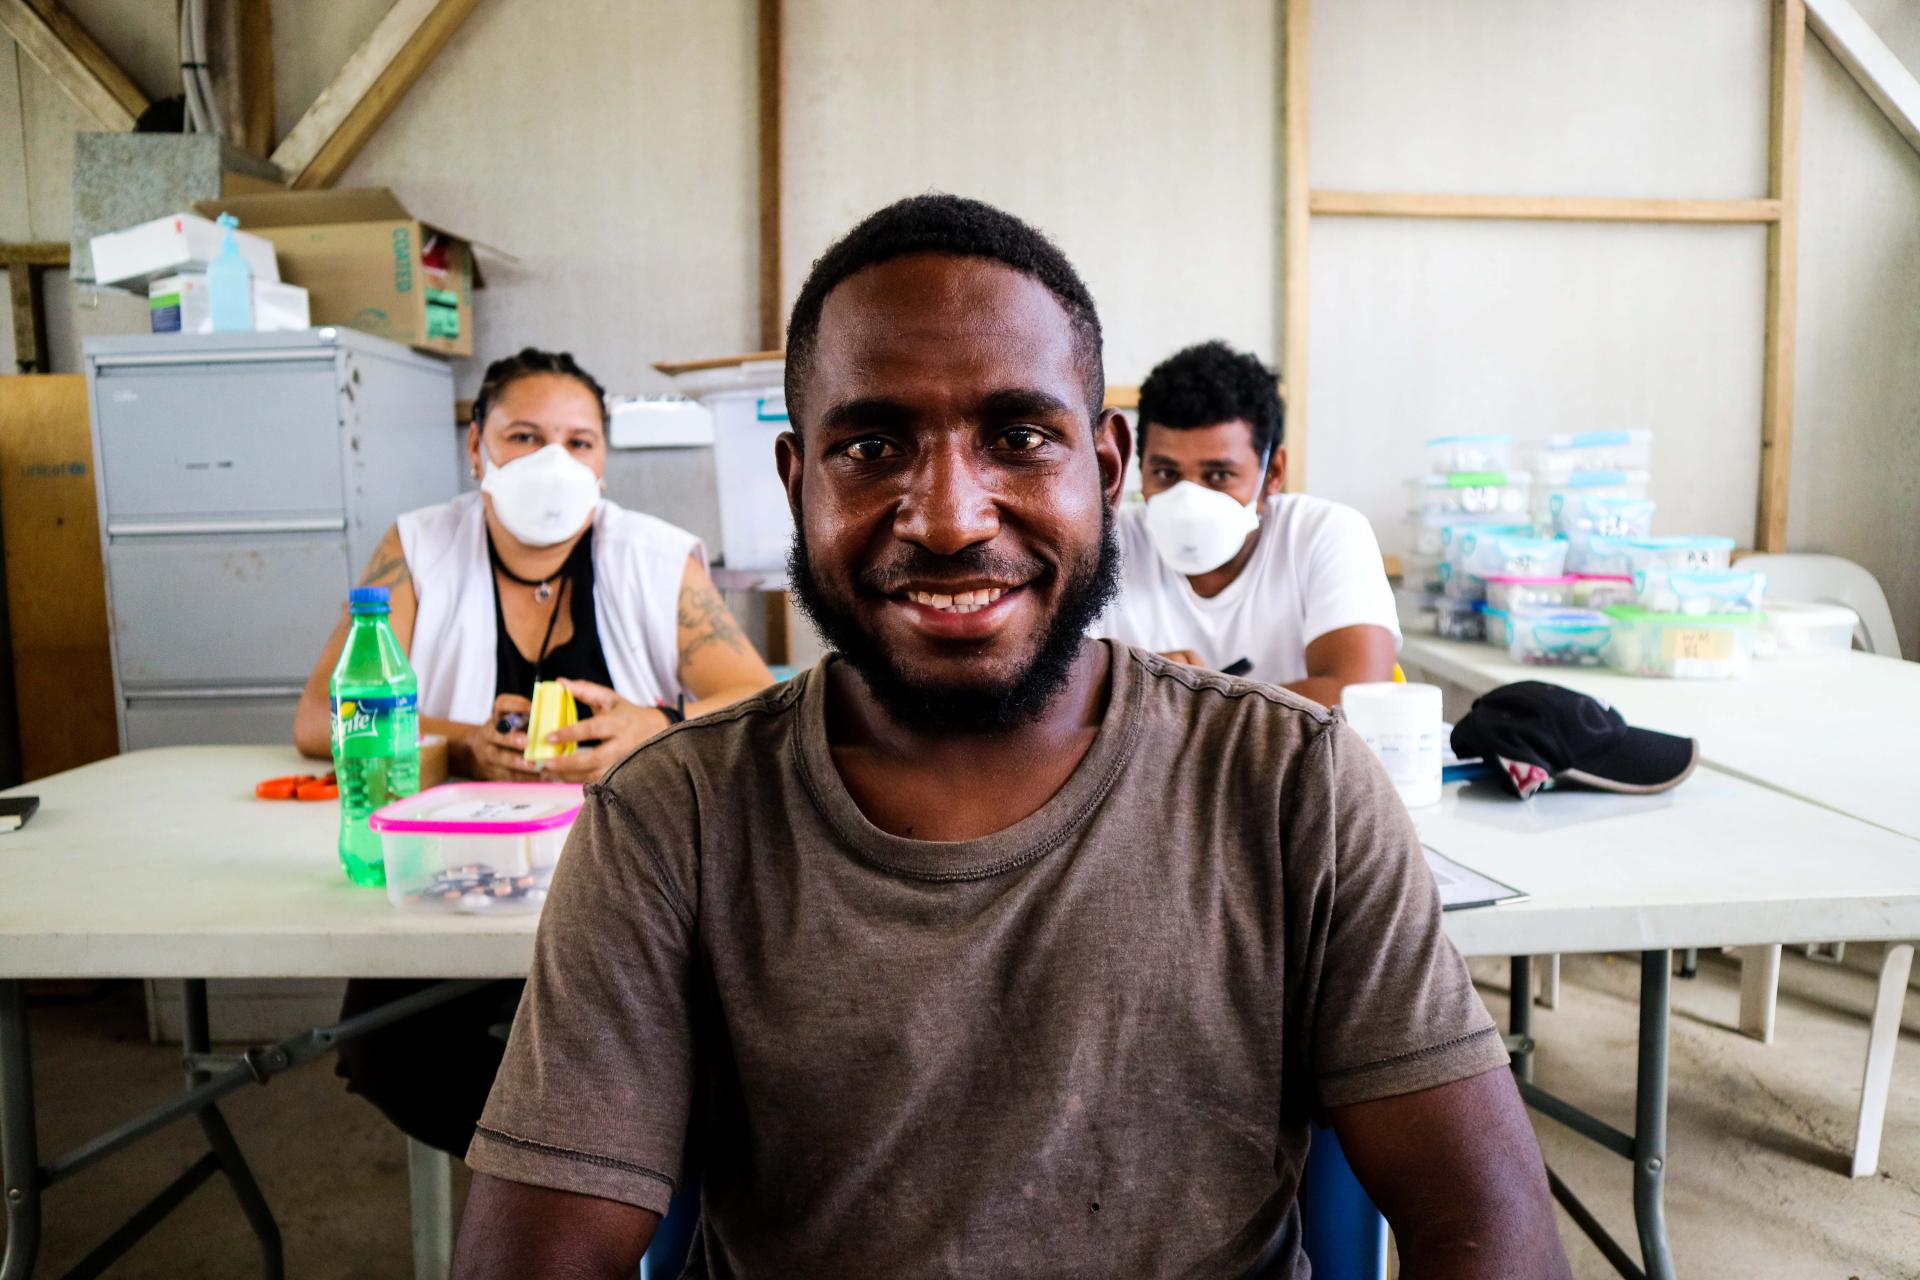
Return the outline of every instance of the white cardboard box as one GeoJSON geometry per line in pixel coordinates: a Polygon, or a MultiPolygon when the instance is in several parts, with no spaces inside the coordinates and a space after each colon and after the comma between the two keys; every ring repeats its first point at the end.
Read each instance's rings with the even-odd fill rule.
{"type": "MultiPolygon", "coordinates": [[[[220,250],[226,230],[212,220],[190,212],[182,212],[91,239],[96,284],[132,287],[181,272],[204,272],[220,250]]],[[[238,229],[235,234],[242,257],[248,262],[256,281],[278,282],[280,278],[273,242],[238,229]]]]}
{"type": "Polygon", "coordinates": [[[714,419],[711,411],[699,402],[679,397],[621,397],[612,400],[609,407],[608,443],[613,448],[711,447],[715,441],[714,419]]]}
{"type": "MultiPolygon", "coordinates": [[[[151,282],[149,286],[149,315],[152,332],[182,332],[192,334],[212,333],[210,301],[206,276],[201,273],[183,273],[151,282]]],[[[254,332],[304,330],[310,326],[309,292],[303,287],[277,281],[255,279],[252,283],[254,332]]]]}

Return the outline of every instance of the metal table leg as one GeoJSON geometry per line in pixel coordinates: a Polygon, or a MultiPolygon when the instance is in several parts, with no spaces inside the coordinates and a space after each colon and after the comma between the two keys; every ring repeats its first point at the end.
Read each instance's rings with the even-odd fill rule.
{"type": "MultiPolygon", "coordinates": [[[[208,1101],[196,1118],[260,1245],[262,1280],[281,1280],[284,1275],[283,1243],[276,1221],[216,1102],[208,1101]]],[[[195,1089],[213,1077],[202,1065],[211,1048],[206,979],[182,980],[183,1046],[187,1089],[195,1089]]]]}
{"type": "Polygon", "coordinates": [[[1638,1065],[1634,1143],[1634,1198],[1636,1222],[1647,1280],[1672,1280],[1674,1272],[1664,1213],[1664,1177],[1668,1108],[1668,1064],[1671,973],[1671,952],[1662,950],[1642,952],[1638,1065]]]}
{"type": "Polygon", "coordinates": [[[1510,957],[1510,1051],[1514,1076],[1519,1082],[1530,1083],[1533,1078],[1533,1040],[1531,1034],[1533,1003],[1533,956],[1527,955],[1510,957]]]}
{"type": "MultiPolygon", "coordinates": [[[[1632,1162],[1634,1210],[1642,1262],[1638,1265],[1567,1185],[1549,1168],[1547,1173],[1552,1194],[1625,1280],[1673,1280],[1674,1271],[1664,1214],[1664,1174],[1668,1104],[1669,1019],[1673,956],[1670,950],[1642,952],[1635,1127],[1630,1135],[1533,1084],[1523,1072],[1526,1061],[1521,1049],[1514,1048],[1514,1069],[1525,1104],[1632,1162]]],[[[1515,990],[1529,992],[1521,957],[1513,958],[1515,990]]],[[[1513,1041],[1531,1048],[1525,1020],[1516,1016],[1513,1041]]]]}
{"type": "Polygon", "coordinates": [[[329,1052],[339,1045],[486,986],[482,980],[447,981],[334,1024],[305,1031],[226,1060],[209,1056],[205,981],[189,980],[183,984],[185,1092],[64,1153],[39,1162],[24,998],[20,980],[0,978],[0,1197],[4,1197],[8,1230],[5,1254],[0,1256],[0,1280],[29,1280],[38,1254],[42,1192],[176,1122],[192,1117],[199,1123],[210,1149],[122,1224],[68,1273],[69,1280],[89,1280],[102,1274],[216,1172],[225,1174],[260,1242],[264,1278],[278,1280],[283,1274],[281,1238],[263,1195],[216,1104],[220,1098],[249,1085],[265,1085],[275,1076],[329,1052]]]}
{"type": "Polygon", "coordinates": [[[0,1256],[0,1280],[28,1280],[36,1261],[39,1247],[41,1178],[39,1169],[32,1070],[22,981],[13,979],[0,980],[0,1196],[4,1196],[7,1231],[5,1254],[0,1256]]]}

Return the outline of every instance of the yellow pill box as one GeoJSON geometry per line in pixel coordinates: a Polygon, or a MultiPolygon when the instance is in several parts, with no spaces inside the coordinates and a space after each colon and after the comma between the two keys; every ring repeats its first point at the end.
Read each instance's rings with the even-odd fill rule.
{"type": "Polygon", "coordinates": [[[535,684],[527,732],[528,740],[523,757],[530,761],[548,760],[573,754],[577,744],[570,742],[555,744],[548,741],[548,735],[561,728],[574,725],[578,719],[577,707],[571,693],[556,681],[542,681],[535,684]]]}

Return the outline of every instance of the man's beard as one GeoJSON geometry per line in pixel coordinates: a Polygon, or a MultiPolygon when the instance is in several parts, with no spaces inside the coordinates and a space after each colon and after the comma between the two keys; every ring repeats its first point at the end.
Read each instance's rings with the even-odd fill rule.
{"type": "MultiPolygon", "coordinates": [[[[1111,508],[1104,508],[1098,549],[1059,569],[1047,571],[1027,584],[1030,589],[1044,589],[1055,576],[1065,576],[1057,606],[1033,655],[1015,676],[997,687],[938,683],[903,670],[873,635],[861,626],[849,600],[826,589],[816,576],[798,522],[789,554],[789,587],[795,602],[811,621],[822,640],[858,673],[875,699],[892,720],[910,729],[967,732],[1006,730],[1033,722],[1068,684],[1087,631],[1118,592],[1121,555],[1111,508]]],[[[975,575],[1010,577],[1005,560],[977,548],[944,558],[917,549],[898,564],[887,566],[888,577],[909,581],[917,571],[931,577],[954,579],[975,575]]]]}

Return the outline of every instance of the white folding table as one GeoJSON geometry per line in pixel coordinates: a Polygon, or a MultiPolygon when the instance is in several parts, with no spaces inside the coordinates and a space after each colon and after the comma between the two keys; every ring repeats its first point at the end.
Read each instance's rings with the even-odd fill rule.
{"type": "MultiPolygon", "coordinates": [[[[1530,667],[1513,661],[1502,647],[1419,636],[1407,638],[1402,657],[1405,667],[1475,695],[1511,682],[1534,679],[1556,683],[1608,702],[1632,724],[1696,738],[1706,765],[1920,841],[1920,664],[1855,651],[1826,657],[1754,662],[1741,680],[1648,680],[1598,668],[1530,667]]],[[[1872,1018],[1851,1173],[1858,1178],[1874,1174],[1913,952],[1910,938],[1890,946],[1883,963],[1872,1018]]],[[[1767,1044],[1773,1039],[1781,957],[1779,939],[1743,952],[1739,1029],[1767,1044]]],[[[1843,932],[1826,935],[1828,939],[1851,939],[1843,932]]]]}
{"type": "Polygon", "coordinates": [[[1512,661],[1503,647],[1409,635],[1403,645],[1402,665],[1478,694],[1511,682],[1540,680],[1574,689],[1615,706],[1630,724],[1698,739],[1707,765],[1920,840],[1920,663],[1856,652],[1818,658],[1754,662],[1739,680],[1677,680],[1634,677],[1605,669],[1529,666],[1512,661]]]}
{"type": "MultiPolygon", "coordinates": [[[[264,1275],[278,1275],[278,1230],[217,1108],[218,1098],[324,1052],[340,1039],[371,1028],[364,1020],[308,1032],[224,1062],[208,1057],[205,978],[432,977],[479,980],[525,976],[532,955],[532,918],[414,915],[393,910],[382,893],[348,886],[336,862],[333,806],[253,800],[253,783],[296,767],[291,751],[197,746],[133,753],[33,783],[43,807],[29,825],[0,843],[0,1174],[9,1228],[0,1280],[25,1280],[36,1254],[42,1190],[175,1120],[197,1118],[211,1150],[95,1253],[103,1267],[216,1171],[228,1175],[261,1240],[264,1275]],[[80,977],[185,978],[188,1091],[66,1155],[43,1161],[38,1150],[22,979],[80,977]]],[[[1414,815],[1424,839],[1464,863],[1531,893],[1528,901],[1447,915],[1447,930],[1465,954],[1515,956],[1550,950],[1638,950],[1643,956],[1638,1122],[1631,1136],[1586,1116],[1527,1083],[1527,1002],[1515,1001],[1515,1067],[1533,1104],[1634,1160],[1635,1212],[1649,1276],[1672,1276],[1660,1199],[1664,1161],[1668,956],[1672,948],[1831,937],[1890,938],[1920,935],[1920,863],[1906,839],[1727,775],[1703,773],[1670,795],[1650,798],[1555,794],[1522,806],[1487,788],[1450,787],[1446,801],[1414,815]]]]}
{"type": "Polygon", "coordinates": [[[349,885],[337,859],[337,806],[255,800],[256,781],[312,768],[288,747],[184,747],[130,753],[35,782],[14,792],[39,795],[42,807],[25,828],[0,838],[0,1177],[8,1230],[0,1280],[27,1280],[38,1252],[41,1192],[171,1123],[193,1117],[210,1148],[77,1266],[72,1275],[98,1275],[212,1175],[225,1174],[260,1242],[264,1277],[282,1275],[279,1229],[216,1103],[227,1094],[329,1052],[335,1045],[470,990],[477,982],[449,982],[346,1022],[312,1030],[227,1060],[209,1054],[207,978],[409,977],[478,980],[524,977],[531,961],[535,916],[450,916],[396,911],[382,892],[349,885]],[[23,979],[130,977],[182,980],[185,1091],[167,1103],[44,1163],[38,1151],[23,979]]]}

